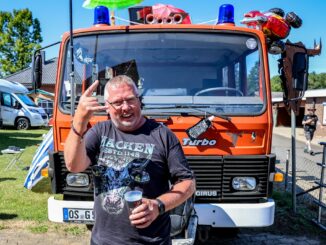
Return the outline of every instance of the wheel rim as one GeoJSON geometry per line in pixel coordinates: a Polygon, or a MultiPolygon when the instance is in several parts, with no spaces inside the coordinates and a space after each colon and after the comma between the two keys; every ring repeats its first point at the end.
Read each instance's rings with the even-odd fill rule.
{"type": "Polygon", "coordinates": [[[18,120],[17,124],[17,128],[19,129],[23,129],[21,130],[26,129],[27,129],[28,125],[27,121],[22,119],[18,120]]]}

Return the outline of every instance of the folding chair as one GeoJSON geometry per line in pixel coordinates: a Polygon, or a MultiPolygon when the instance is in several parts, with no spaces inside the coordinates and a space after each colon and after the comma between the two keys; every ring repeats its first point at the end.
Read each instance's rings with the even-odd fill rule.
{"type": "Polygon", "coordinates": [[[2,154],[8,154],[12,155],[12,157],[6,167],[5,170],[8,170],[14,167],[14,165],[17,169],[21,169],[19,167],[19,164],[23,165],[25,163],[20,159],[24,151],[25,150],[18,147],[12,146],[11,146],[6,149],[1,151],[2,154]]]}

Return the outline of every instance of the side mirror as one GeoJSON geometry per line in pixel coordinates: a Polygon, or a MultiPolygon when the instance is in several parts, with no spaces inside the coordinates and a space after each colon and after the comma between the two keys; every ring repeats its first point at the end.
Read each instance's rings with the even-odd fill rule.
{"type": "Polygon", "coordinates": [[[306,91],[308,87],[308,62],[309,64],[308,56],[306,53],[298,52],[294,54],[292,68],[292,80],[293,88],[298,91],[306,91]]]}
{"type": "Polygon", "coordinates": [[[14,104],[14,108],[18,110],[19,110],[23,107],[22,106],[18,101],[15,101],[14,104]]]}
{"type": "Polygon", "coordinates": [[[35,56],[33,56],[33,81],[32,79],[33,84],[33,88],[36,89],[40,88],[42,85],[42,57],[41,52],[37,52],[35,56]]]}

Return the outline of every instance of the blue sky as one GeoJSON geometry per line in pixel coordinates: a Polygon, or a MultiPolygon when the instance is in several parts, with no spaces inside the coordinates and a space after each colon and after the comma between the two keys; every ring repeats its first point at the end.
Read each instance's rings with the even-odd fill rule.
{"type": "MultiPolygon", "coordinates": [[[[216,0],[187,0],[165,0],[167,1],[144,0],[141,5],[152,5],[158,3],[171,4],[186,11],[190,14],[193,23],[199,23],[209,21],[217,18],[219,5],[227,3],[233,4],[235,9],[235,19],[236,25],[242,26],[240,23],[244,13],[253,10],[267,11],[268,9],[276,7],[282,8],[286,12],[294,12],[302,18],[303,24],[301,28],[297,29],[293,29],[287,38],[293,42],[303,41],[307,48],[312,48],[314,39],[319,40],[321,38],[324,43],[324,52],[319,56],[310,59],[310,67],[309,71],[319,73],[326,72],[326,33],[325,29],[326,23],[326,0],[303,1],[293,0],[226,0],[222,1],[216,0]]],[[[0,0],[0,11],[11,11],[15,9],[29,8],[33,13],[33,17],[38,18],[41,24],[43,40],[42,46],[44,46],[60,40],[61,34],[69,29],[69,0],[58,0],[54,1],[42,0],[0,0]]],[[[74,24],[74,28],[80,28],[92,26],[93,21],[93,11],[82,7],[83,0],[73,0],[74,24]]],[[[270,63],[271,75],[276,75],[277,69],[277,61],[280,56],[270,56],[270,63]]],[[[128,19],[127,10],[116,10],[115,13],[118,17],[128,19]]],[[[56,56],[55,51],[50,51],[50,56],[56,56]]]]}

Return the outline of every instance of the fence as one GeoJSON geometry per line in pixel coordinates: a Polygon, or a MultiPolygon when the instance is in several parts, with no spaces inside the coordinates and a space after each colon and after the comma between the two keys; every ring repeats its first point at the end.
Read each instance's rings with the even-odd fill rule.
{"type": "MultiPolygon", "coordinates": [[[[322,172],[325,164],[325,155],[323,155],[323,149],[320,145],[314,155],[311,155],[303,153],[303,144],[296,144],[296,189],[297,203],[311,209],[316,210],[316,218],[317,214],[322,228],[326,227],[321,223],[326,223],[326,209],[321,207],[325,207],[326,203],[326,197],[325,192],[326,188],[322,188],[321,185],[325,187],[325,176],[322,172]]],[[[277,155],[278,163],[276,167],[279,171],[283,172],[285,176],[285,180],[281,185],[277,185],[280,191],[292,192],[292,169],[291,146],[285,147],[282,145],[273,145],[272,151],[277,155]],[[287,172],[289,176],[286,176],[287,172]]]]}

